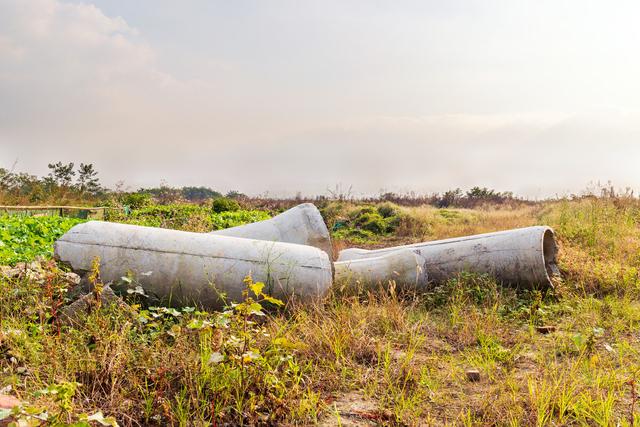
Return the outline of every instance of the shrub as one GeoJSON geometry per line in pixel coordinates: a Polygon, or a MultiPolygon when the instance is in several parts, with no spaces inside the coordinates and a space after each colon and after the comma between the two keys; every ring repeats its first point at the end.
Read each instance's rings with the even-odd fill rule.
{"type": "Polygon", "coordinates": [[[355,222],[355,225],[360,228],[371,232],[377,234],[383,234],[387,231],[388,227],[387,221],[380,214],[376,213],[371,213],[367,212],[358,217],[355,222]]]}
{"type": "Polygon", "coordinates": [[[151,195],[147,193],[129,193],[123,195],[121,201],[122,205],[128,206],[132,209],[139,209],[150,206],[153,202],[151,195]]]}
{"type": "Polygon", "coordinates": [[[366,230],[350,228],[345,227],[338,230],[333,233],[334,238],[339,240],[344,239],[349,240],[353,242],[360,243],[370,243],[375,241],[375,235],[371,232],[366,230]]]}
{"type": "Polygon", "coordinates": [[[333,205],[332,209],[326,208],[324,214],[333,217],[330,224],[336,238],[346,238],[350,240],[362,240],[369,239],[375,236],[384,235],[397,229],[401,222],[397,206],[391,203],[385,203],[376,207],[369,205],[353,208],[349,211],[346,218],[340,216],[336,213],[346,208],[342,205],[333,205]]]}
{"type": "Polygon", "coordinates": [[[377,213],[377,210],[372,206],[365,206],[352,210],[349,214],[349,218],[352,220],[356,220],[360,217],[366,214],[370,214],[377,213]]]}
{"type": "Polygon", "coordinates": [[[380,215],[385,218],[388,218],[399,215],[399,210],[398,210],[396,205],[387,202],[382,204],[378,205],[377,210],[380,215]]]}
{"type": "Polygon", "coordinates": [[[344,203],[340,202],[330,202],[321,208],[320,212],[327,225],[330,229],[337,229],[342,227],[346,221],[345,215],[346,207],[344,203]],[[341,224],[336,228],[337,223],[341,224]]]}
{"type": "Polygon", "coordinates": [[[240,206],[237,201],[229,198],[224,197],[222,198],[218,198],[213,200],[212,205],[212,211],[215,213],[227,212],[232,211],[236,211],[240,210],[240,206]]]}

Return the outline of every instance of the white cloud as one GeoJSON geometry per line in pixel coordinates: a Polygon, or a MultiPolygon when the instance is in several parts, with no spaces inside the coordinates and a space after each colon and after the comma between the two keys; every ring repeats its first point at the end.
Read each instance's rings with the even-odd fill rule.
{"type": "Polygon", "coordinates": [[[89,126],[93,125],[92,113],[117,109],[117,101],[131,101],[140,89],[165,81],[166,77],[154,67],[154,51],[145,43],[136,37],[137,31],[131,27],[120,17],[113,18],[106,16],[93,5],[64,3],[54,0],[2,0],[0,19],[0,48],[15,54],[0,56],[1,69],[8,70],[0,76],[0,90],[4,95],[0,108],[2,112],[0,124],[4,130],[16,125],[24,126],[34,119],[50,124],[74,122],[78,118],[86,119],[89,126]]]}

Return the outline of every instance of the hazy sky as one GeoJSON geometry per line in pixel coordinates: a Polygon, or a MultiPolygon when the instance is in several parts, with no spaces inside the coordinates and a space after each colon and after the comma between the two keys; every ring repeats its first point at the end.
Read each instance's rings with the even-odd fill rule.
{"type": "Polygon", "coordinates": [[[371,1],[115,0],[85,1],[39,0],[0,0],[0,165],[46,175],[48,161],[94,162],[107,186],[123,179],[130,188],[158,185],[162,179],[174,185],[206,185],[223,191],[235,189],[251,194],[323,194],[337,184],[352,185],[356,194],[385,190],[427,192],[479,185],[535,197],[581,191],[590,181],[612,181],[618,187],[640,187],[640,2],[634,1],[371,1]]]}

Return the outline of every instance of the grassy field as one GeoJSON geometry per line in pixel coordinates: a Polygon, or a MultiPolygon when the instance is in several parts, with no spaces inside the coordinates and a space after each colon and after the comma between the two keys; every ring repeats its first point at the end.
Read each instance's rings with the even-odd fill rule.
{"type": "MultiPolygon", "coordinates": [[[[502,288],[489,277],[464,275],[423,295],[399,295],[390,285],[366,294],[352,295],[339,292],[339,284],[322,305],[273,308],[256,284],[247,282],[247,301],[223,313],[148,307],[133,298],[128,309],[97,304],[87,318],[71,326],[60,322],[59,311],[71,286],[54,262],[39,260],[40,275],[24,274],[0,278],[0,389],[25,403],[13,414],[20,422],[89,425],[366,425],[640,425],[638,401],[640,371],[640,203],[634,199],[586,198],[577,200],[466,209],[406,208],[388,204],[366,206],[345,202],[327,202],[320,208],[334,235],[335,250],[351,246],[376,247],[543,224],[554,226],[560,245],[559,261],[564,279],[555,289],[543,292],[502,288]],[[471,368],[480,370],[480,381],[470,383],[464,372],[471,368]],[[555,331],[542,335],[536,326],[555,326],[555,331]]],[[[201,231],[267,218],[271,214],[261,211],[226,213],[230,223],[195,208],[152,208],[124,217],[114,216],[112,220],[201,231]]],[[[47,256],[48,239],[31,243],[27,239],[12,250],[38,244],[34,254],[47,256]]],[[[4,254],[4,264],[25,260],[4,254]]]]}

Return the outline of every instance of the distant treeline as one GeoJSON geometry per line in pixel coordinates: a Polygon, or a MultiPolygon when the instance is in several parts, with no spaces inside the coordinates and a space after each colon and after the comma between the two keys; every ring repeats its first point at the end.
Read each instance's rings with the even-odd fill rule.
{"type": "MultiPolygon", "coordinates": [[[[351,187],[345,189],[340,186],[327,190],[327,194],[314,197],[304,197],[299,194],[294,198],[250,197],[237,191],[229,191],[224,194],[209,187],[199,186],[172,187],[166,184],[156,187],[139,189],[135,191],[125,191],[120,184],[114,189],[107,189],[101,185],[98,174],[92,163],[80,163],[77,168],[74,163],[57,162],[48,164],[49,172],[46,176],[40,177],[26,173],[0,168],[0,205],[55,204],[112,205],[129,206],[133,208],[154,204],[167,204],[184,202],[201,204],[220,199],[235,200],[247,207],[277,210],[289,207],[297,203],[310,202],[321,204],[331,201],[390,202],[404,206],[430,205],[441,208],[449,207],[472,208],[485,204],[490,205],[514,205],[531,204],[536,202],[519,197],[508,191],[501,192],[485,187],[474,187],[466,191],[459,188],[441,193],[424,194],[383,192],[373,197],[357,197],[353,195],[351,187]]],[[[633,191],[629,189],[617,193],[609,182],[607,185],[596,184],[594,188],[588,189],[581,195],[571,197],[634,197],[633,191]]]]}
{"type": "Polygon", "coordinates": [[[105,188],[100,182],[97,172],[92,163],[81,163],[76,167],[75,163],[66,163],[59,162],[48,164],[49,172],[46,176],[40,177],[27,173],[0,168],[0,204],[12,205],[31,204],[109,204],[120,202],[138,205],[145,205],[153,202],[163,204],[179,202],[203,202],[213,199],[224,198],[239,199],[247,196],[237,191],[230,191],[225,194],[204,186],[198,187],[188,186],[180,188],[176,188],[166,185],[150,188],[142,188],[135,191],[125,191],[120,188],[113,190],[105,188]]]}
{"type": "Polygon", "coordinates": [[[7,204],[17,204],[42,203],[54,200],[76,201],[81,200],[94,200],[108,192],[101,186],[94,167],[91,163],[86,164],[82,163],[76,168],[74,163],[65,164],[61,162],[48,164],[49,174],[41,177],[23,172],[15,172],[0,167],[0,203],[7,204]]]}

